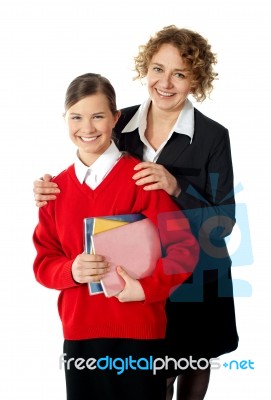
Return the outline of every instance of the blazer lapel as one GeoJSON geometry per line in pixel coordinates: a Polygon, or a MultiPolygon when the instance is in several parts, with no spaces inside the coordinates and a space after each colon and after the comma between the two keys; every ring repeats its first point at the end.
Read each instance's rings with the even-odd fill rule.
{"type": "MultiPolygon", "coordinates": [[[[169,140],[158,158],[157,163],[165,166],[169,165],[170,166],[174,165],[175,161],[183,152],[190,144],[190,138],[186,135],[179,134],[174,132],[170,140],[169,140]]],[[[143,144],[140,139],[138,129],[130,132],[121,133],[125,136],[124,139],[124,148],[121,150],[126,150],[131,154],[142,160],[143,156],[143,144]]]]}
{"type": "Polygon", "coordinates": [[[174,165],[176,159],[179,158],[184,151],[190,144],[190,137],[186,135],[174,132],[170,139],[167,143],[163,150],[158,158],[157,163],[165,166],[170,165],[170,166],[174,165]]]}
{"type": "Polygon", "coordinates": [[[125,143],[124,150],[128,151],[131,154],[142,160],[143,156],[143,144],[140,139],[138,131],[138,129],[135,130],[130,132],[125,132],[121,135],[125,135],[124,141],[125,143]]]}

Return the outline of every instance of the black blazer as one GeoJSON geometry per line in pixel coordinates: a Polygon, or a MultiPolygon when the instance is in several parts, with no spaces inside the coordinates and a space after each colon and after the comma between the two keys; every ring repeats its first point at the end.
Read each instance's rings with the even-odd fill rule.
{"type": "MultiPolygon", "coordinates": [[[[182,357],[184,353],[201,357],[214,357],[237,348],[238,338],[236,327],[231,274],[231,261],[223,238],[231,232],[235,222],[235,205],[233,187],[233,173],[229,134],[227,129],[195,109],[195,129],[192,144],[189,137],[175,132],[162,151],[157,161],[170,171],[179,182],[182,191],[179,197],[174,199],[189,219],[193,231],[200,243],[201,248],[200,259],[193,276],[173,293],[167,303],[168,328],[167,335],[174,356],[178,353],[182,357]],[[185,329],[176,328],[180,319],[185,325],[185,329]],[[182,343],[186,343],[185,349],[182,343]]],[[[140,139],[138,130],[122,133],[122,131],[139,108],[139,104],[122,110],[121,116],[115,128],[116,142],[120,150],[127,151],[140,159],[143,155],[143,144],[140,139]]]]}

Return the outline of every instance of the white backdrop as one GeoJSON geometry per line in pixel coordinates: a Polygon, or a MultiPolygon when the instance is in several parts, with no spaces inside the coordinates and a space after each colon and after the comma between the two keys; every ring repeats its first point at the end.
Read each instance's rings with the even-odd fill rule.
{"type": "MultiPolygon", "coordinates": [[[[4,400],[65,400],[64,371],[59,370],[58,359],[62,351],[62,332],[56,306],[58,292],[41,287],[34,279],[32,267],[35,254],[32,242],[32,233],[37,221],[37,212],[32,195],[32,181],[46,172],[56,174],[72,162],[75,149],[68,139],[62,119],[64,95],[67,86],[74,77],[86,72],[99,72],[108,77],[116,87],[119,107],[140,103],[146,97],[146,88],[133,81],[132,64],[139,45],[145,43],[151,34],[167,25],[173,24],[195,30],[208,38],[219,60],[216,68],[220,75],[211,98],[197,108],[229,128],[231,140],[236,185],[241,182],[243,190],[236,195],[236,201],[247,206],[253,258],[247,265],[233,267],[234,278],[245,280],[252,286],[252,296],[236,297],[236,309],[240,343],[238,350],[221,358],[221,362],[252,360],[255,369],[222,368],[213,372],[206,400],[229,399],[233,400],[267,398],[269,350],[270,334],[268,323],[270,312],[267,305],[270,289],[269,254],[267,241],[269,213],[266,206],[270,202],[266,194],[269,184],[267,173],[270,169],[270,152],[267,143],[270,88],[269,56],[270,17],[265,0],[230,1],[202,0],[133,1],[107,0],[92,1],[76,0],[2,0],[0,7],[0,111],[1,119],[0,174],[1,196],[0,219],[1,266],[0,285],[0,350],[0,398],[4,400]]],[[[237,226],[234,235],[238,247],[242,240],[237,226]]]]}

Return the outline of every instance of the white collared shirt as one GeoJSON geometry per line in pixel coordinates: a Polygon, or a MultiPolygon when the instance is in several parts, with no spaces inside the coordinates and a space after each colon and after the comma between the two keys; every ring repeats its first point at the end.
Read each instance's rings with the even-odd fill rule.
{"type": "Polygon", "coordinates": [[[113,140],[110,145],[104,153],[89,167],[82,163],[78,156],[78,153],[74,164],[75,168],[75,173],[77,178],[81,184],[86,183],[91,189],[95,189],[103,180],[107,174],[108,174],[122,155],[122,153],[118,149],[113,140]]]}
{"type": "Polygon", "coordinates": [[[150,98],[143,103],[142,103],[138,110],[129,122],[122,131],[123,133],[132,131],[138,128],[139,132],[140,139],[144,145],[143,150],[143,161],[149,161],[156,162],[161,152],[168,141],[171,137],[174,131],[175,132],[186,135],[190,137],[190,143],[192,142],[194,133],[194,107],[190,100],[186,99],[185,104],[179,115],[177,120],[171,131],[169,133],[167,138],[160,146],[157,150],[154,150],[145,137],[145,133],[147,125],[147,115],[149,107],[151,103],[151,99],[150,98]]]}

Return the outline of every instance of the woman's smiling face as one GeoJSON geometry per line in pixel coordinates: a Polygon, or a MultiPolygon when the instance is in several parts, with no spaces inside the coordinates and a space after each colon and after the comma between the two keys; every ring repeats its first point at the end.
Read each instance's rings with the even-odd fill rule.
{"type": "Polygon", "coordinates": [[[180,55],[178,49],[171,44],[163,44],[158,51],[158,52],[153,55],[148,68],[147,77],[148,90],[154,107],[164,111],[176,111],[180,112],[184,104],[186,99],[191,92],[191,86],[192,76],[188,66],[180,55]]]}

